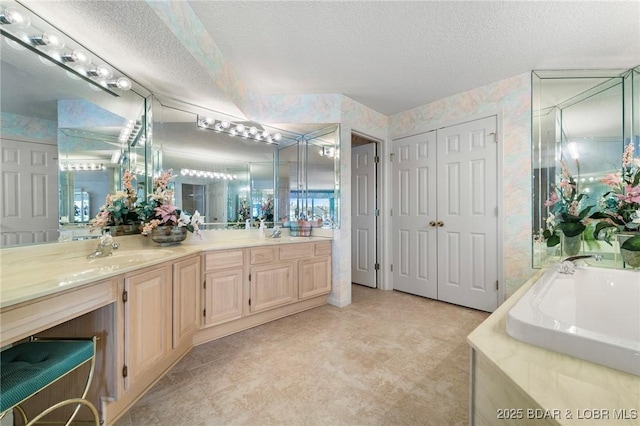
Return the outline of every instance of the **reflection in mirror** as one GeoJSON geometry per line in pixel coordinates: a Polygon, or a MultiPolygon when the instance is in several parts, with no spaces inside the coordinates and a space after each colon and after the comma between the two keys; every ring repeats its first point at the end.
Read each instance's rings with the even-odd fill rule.
{"type": "MultiPolygon", "coordinates": [[[[638,126],[633,134],[630,125],[625,124],[625,116],[630,117],[632,102],[624,102],[624,94],[631,91],[631,84],[624,80],[634,73],[630,70],[590,70],[586,71],[533,71],[532,76],[532,116],[533,218],[534,252],[533,267],[540,267],[562,255],[560,246],[548,247],[541,236],[552,218],[550,207],[544,205],[560,181],[563,163],[576,182],[576,192],[584,195],[578,207],[578,211],[590,206],[596,206],[601,196],[610,188],[600,181],[608,174],[618,172],[621,166],[621,155],[625,144],[638,139],[638,126]]],[[[593,239],[592,231],[587,230],[583,235],[583,251],[606,251],[606,247],[593,239]]]]}
{"type": "MultiPolygon", "coordinates": [[[[130,92],[111,87],[102,86],[86,74],[82,74],[73,62],[47,59],[50,52],[46,45],[30,44],[28,38],[16,39],[10,25],[2,25],[1,56],[0,70],[2,93],[0,100],[2,153],[0,196],[3,200],[0,246],[40,243],[89,237],[87,223],[103,204],[108,193],[120,188],[120,181],[124,167],[136,170],[145,164],[144,130],[144,89],[135,86],[130,92]],[[133,147],[128,132],[137,125],[141,136],[133,147]],[[119,140],[121,133],[126,134],[127,140],[119,140]]],[[[84,49],[88,62],[83,62],[86,70],[106,66],[102,60],[84,49]]],[[[31,13],[31,26],[23,32],[42,30],[51,25],[31,13]]],[[[57,51],[61,56],[82,46],[67,37],[65,46],[57,51]]],[[[145,184],[145,176],[141,175],[140,183],[145,184]]]]}
{"type": "Polygon", "coordinates": [[[212,122],[241,123],[248,128],[255,126],[263,131],[275,133],[276,129],[191,105],[154,98],[154,158],[159,159],[161,169],[174,171],[175,201],[190,214],[197,209],[203,218],[203,229],[243,229],[247,226],[256,226],[263,219],[267,226],[273,226],[277,219],[275,214],[276,210],[274,164],[276,150],[281,147],[297,146],[299,135],[285,130],[277,129],[281,136],[279,141],[268,142],[238,135],[230,136],[227,132],[217,131],[213,126],[205,128],[197,124],[204,116],[212,118],[212,122]]]}
{"type": "Polygon", "coordinates": [[[153,97],[153,143],[154,173],[171,168],[174,172],[174,201],[189,213],[198,210],[205,222],[203,229],[243,229],[249,226],[257,227],[262,219],[268,227],[280,225],[283,219],[305,217],[326,220],[325,227],[337,227],[335,219],[337,206],[335,158],[321,157],[319,153],[322,148],[335,154],[337,141],[337,125],[319,131],[317,125],[299,125],[274,128],[178,101],[153,97]],[[257,135],[265,131],[281,136],[270,141],[240,134],[231,135],[229,130],[239,123],[246,129],[256,126],[257,135]],[[310,198],[310,191],[314,191],[315,199],[310,198]],[[303,134],[301,129],[309,133],[303,134]]]}

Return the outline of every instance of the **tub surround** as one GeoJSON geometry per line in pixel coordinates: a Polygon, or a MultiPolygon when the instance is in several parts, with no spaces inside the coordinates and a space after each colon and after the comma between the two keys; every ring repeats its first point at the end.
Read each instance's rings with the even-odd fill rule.
{"type": "Polygon", "coordinates": [[[640,377],[519,341],[509,336],[506,331],[506,319],[509,311],[546,271],[540,270],[506,301],[486,320],[467,337],[472,349],[471,412],[472,424],[481,425],[509,424],[564,425],[582,424],[631,425],[640,425],[640,377]]]}

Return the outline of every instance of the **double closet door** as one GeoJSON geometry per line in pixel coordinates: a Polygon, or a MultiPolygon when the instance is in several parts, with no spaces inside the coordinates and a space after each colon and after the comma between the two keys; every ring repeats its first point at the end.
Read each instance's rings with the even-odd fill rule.
{"type": "Polygon", "coordinates": [[[394,289],[418,295],[490,312],[496,309],[498,302],[498,242],[496,117],[494,116],[399,139],[393,141],[393,271],[394,289]]]}

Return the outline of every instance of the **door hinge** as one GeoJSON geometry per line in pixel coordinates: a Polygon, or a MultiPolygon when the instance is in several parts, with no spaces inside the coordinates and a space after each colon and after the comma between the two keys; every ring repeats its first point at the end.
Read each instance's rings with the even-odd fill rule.
{"type": "Polygon", "coordinates": [[[203,283],[203,287],[206,291],[206,279],[203,283]]]}
{"type": "Polygon", "coordinates": [[[390,267],[390,271],[393,272],[393,264],[391,264],[390,267]]]}
{"type": "Polygon", "coordinates": [[[379,209],[375,208],[377,209],[374,209],[374,216],[379,216],[380,214],[379,209]]]}
{"type": "Polygon", "coordinates": [[[128,299],[128,292],[125,290],[124,290],[122,295],[122,299],[123,303],[127,303],[128,299]]]}
{"type": "Polygon", "coordinates": [[[128,376],[128,367],[125,365],[124,365],[122,370],[122,374],[123,378],[129,377],[128,376]]]}
{"type": "Polygon", "coordinates": [[[500,281],[496,280],[496,290],[499,290],[499,282],[500,281]]]}
{"type": "Polygon", "coordinates": [[[375,157],[374,155],[374,163],[379,163],[380,161],[380,157],[376,155],[375,157]]]}
{"type": "Polygon", "coordinates": [[[498,207],[495,207],[495,216],[498,217],[498,207]]]}
{"type": "Polygon", "coordinates": [[[249,274],[249,281],[251,281],[251,274],[249,274]]]}
{"type": "Polygon", "coordinates": [[[251,298],[249,298],[248,303],[250,307],[251,305],[251,298]]]}
{"type": "Polygon", "coordinates": [[[207,308],[203,309],[203,317],[206,317],[206,309],[207,308]]]}
{"type": "Polygon", "coordinates": [[[393,216],[393,209],[390,209],[390,216],[393,216]]]}
{"type": "Polygon", "coordinates": [[[374,270],[376,270],[376,271],[380,269],[380,265],[379,263],[375,263],[374,266],[374,270]]]}
{"type": "Polygon", "coordinates": [[[390,162],[393,162],[393,158],[395,154],[393,153],[388,154],[390,155],[390,162]]]}
{"type": "Polygon", "coordinates": [[[493,132],[489,133],[489,136],[493,135],[494,137],[494,142],[497,143],[498,141],[498,137],[497,132],[493,132]]]}

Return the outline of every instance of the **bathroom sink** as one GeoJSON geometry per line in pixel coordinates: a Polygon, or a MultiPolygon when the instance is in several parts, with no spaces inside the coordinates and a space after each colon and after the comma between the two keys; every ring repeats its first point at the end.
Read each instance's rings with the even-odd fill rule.
{"type": "Polygon", "coordinates": [[[102,257],[97,257],[89,260],[90,262],[94,261],[109,262],[116,262],[120,264],[125,263],[140,263],[153,260],[159,260],[166,256],[174,253],[174,251],[169,249],[146,249],[142,250],[122,250],[124,251],[114,250],[110,256],[102,257]]]}

